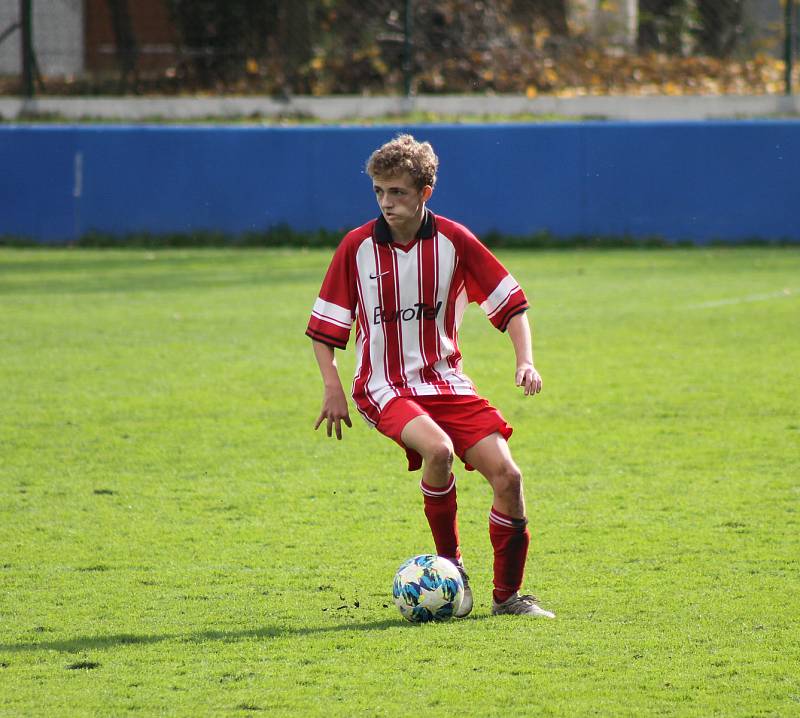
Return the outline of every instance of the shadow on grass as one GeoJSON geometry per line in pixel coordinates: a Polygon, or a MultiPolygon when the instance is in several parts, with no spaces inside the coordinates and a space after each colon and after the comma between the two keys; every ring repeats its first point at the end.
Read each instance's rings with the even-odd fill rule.
{"type": "Polygon", "coordinates": [[[233,289],[270,286],[274,289],[275,285],[317,282],[319,276],[318,272],[297,272],[243,273],[239,276],[224,276],[218,273],[188,270],[185,276],[170,275],[154,276],[150,275],[84,276],[77,275],[70,278],[57,278],[14,285],[10,284],[0,287],[0,295],[17,296],[41,296],[57,294],[70,294],[78,296],[97,294],[162,292],[166,293],[193,290],[233,289]]]}
{"type": "MultiPolygon", "coordinates": [[[[257,254],[232,252],[205,254],[201,249],[182,255],[146,252],[55,254],[40,253],[35,260],[12,261],[0,265],[0,279],[17,278],[14,282],[0,282],[0,295],[18,296],[63,294],[86,295],[101,293],[169,292],[199,289],[231,289],[305,283],[316,284],[324,269],[300,251],[284,256],[270,251],[257,254]]],[[[327,255],[321,253],[320,262],[327,255]]]]}
{"type": "MultiPolygon", "coordinates": [[[[286,637],[301,637],[319,634],[353,631],[380,631],[395,628],[414,630],[419,628],[419,624],[410,624],[398,618],[366,622],[355,622],[326,626],[302,628],[289,628],[281,626],[266,626],[248,630],[234,631],[214,630],[202,631],[184,634],[146,635],[128,634],[114,634],[103,636],[85,636],[61,640],[21,643],[0,643],[0,652],[45,651],[55,651],[71,653],[93,650],[100,650],[127,645],[146,645],[172,641],[179,643],[203,643],[212,641],[233,642],[255,639],[272,639],[286,637]]],[[[458,623],[481,619],[480,615],[463,619],[459,619],[458,623]]]]}

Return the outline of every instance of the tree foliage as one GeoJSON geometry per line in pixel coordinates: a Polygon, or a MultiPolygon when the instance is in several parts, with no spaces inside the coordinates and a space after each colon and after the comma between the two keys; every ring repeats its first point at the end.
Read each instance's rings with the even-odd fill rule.
{"type": "MultiPolygon", "coordinates": [[[[404,72],[411,72],[416,92],[514,91],[552,92],[566,85],[594,88],[614,85],[609,74],[620,70],[619,54],[587,41],[587,36],[570,27],[567,0],[444,0],[412,3],[412,64],[405,63],[407,19],[404,15],[404,4],[391,0],[305,0],[168,0],[183,44],[184,56],[179,75],[192,85],[220,89],[236,85],[241,89],[259,87],[269,92],[311,94],[396,92],[404,86],[404,72]]],[[[710,59],[730,56],[742,34],[742,0],[640,0],[638,43],[639,57],[628,54],[626,65],[633,74],[657,75],[666,66],[678,64],[673,58],[703,55],[706,68],[715,64],[710,59]],[[656,53],[661,58],[651,70],[640,60],[656,53]]]]}
{"type": "MultiPolygon", "coordinates": [[[[120,78],[117,91],[252,93],[278,95],[381,94],[402,92],[409,80],[414,93],[461,93],[468,92],[608,94],[613,93],[774,92],[782,79],[778,61],[746,51],[743,0],[639,0],[637,44],[634,48],[613,47],[570,18],[575,0],[413,0],[413,17],[405,18],[405,3],[394,0],[165,0],[173,26],[175,53],[160,74],[144,73],[136,65],[141,52],[131,19],[132,0],[106,0],[113,21],[120,78]]],[[[74,91],[115,91],[114,86],[94,87],[77,82],[74,91]]],[[[604,7],[617,6],[607,0],[597,0],[604,7]]]]}

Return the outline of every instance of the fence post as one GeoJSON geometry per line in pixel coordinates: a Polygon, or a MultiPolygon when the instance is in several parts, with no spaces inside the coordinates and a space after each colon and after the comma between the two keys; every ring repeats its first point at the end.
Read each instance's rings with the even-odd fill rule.
{"type": "Polygon", "coordinates": [[[404,17],[404,28],[403,69],[404,93],[407,98],[411,96],[413,73],[413,0],[405,0],[404,17]]]}
{"type": "Polygon", "coordinates": [[[22,79],[22,86],[23,94],[30,99],[34,94],[34,61],[32,31],[32,0],[20,0],[21,57],[22,79]]]}
{"type": "Polygon", "coordinates": [[[795,0],[785,0],[784,29],[784,49],[785,71],[784,83],[785,87],[785,95],[793,95],[793,72],[794,50],[794,12],[795,0]]]}

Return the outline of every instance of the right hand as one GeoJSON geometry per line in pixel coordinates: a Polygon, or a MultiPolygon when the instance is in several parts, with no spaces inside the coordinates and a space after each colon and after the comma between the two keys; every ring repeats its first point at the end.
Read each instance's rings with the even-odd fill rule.
{"type": "Polygon", "coordinates": [[[327,391],[326,390],[321,411],[313,429],[317,430],[323,421],[327,421],[327,436],[332,438],[334,426],[337,440],[342,440],[342,430],[341,423],[343,422],[348,428],[352,428],[352,424],[350,419],[347,401],[343,391],[327,391]]]}

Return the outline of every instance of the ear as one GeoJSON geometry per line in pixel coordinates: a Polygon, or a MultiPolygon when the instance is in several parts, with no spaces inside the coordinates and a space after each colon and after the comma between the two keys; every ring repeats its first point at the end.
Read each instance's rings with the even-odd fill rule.
{"type": "Polygon", "coordinates": [[[433,193],[433,189],[430,185],[426,185],[422,190],[422,200],[426,202],[429,200],[433,193]]]}

